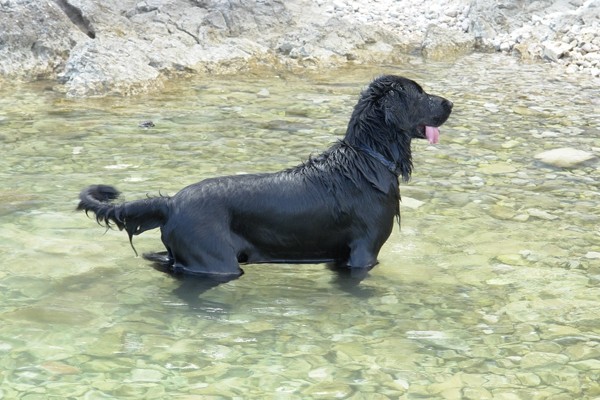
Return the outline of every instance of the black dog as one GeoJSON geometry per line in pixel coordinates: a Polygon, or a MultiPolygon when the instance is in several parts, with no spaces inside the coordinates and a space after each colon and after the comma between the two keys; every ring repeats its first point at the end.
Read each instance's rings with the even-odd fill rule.
{"type": "Polygon", "coordinates": [[[412,172],[411,138],[423,138],[437,144],[439,133],[438,127],[449,118],[453,104],[444,98],[428,94],[414,81],[389,74],[376,79],[363,91],[350,119],[345,138],[320,155],[297,167],[270,174],[251,174],[208,179],[186,187],[172,197],[158,197],[117,204],[112,203],[120,194],[114,187],[102,185],[91,186],[81,192],[78,209],[94,212],[99,223],[108,226],[113,223],[121,230],[126,230],[131,241],[133,236],[150,229],[161,228],[161,238],[168,252],[145,255],[150,260],[165,262],[171,271],[207,276],[223,280],[233,279],[241,275],[240,263],[313,263],[332,262],[356,269],[368,270],[376,264],[379,250],[390,235],[395,217],[399,216],[399,175],[407,182],[412,172]]]}

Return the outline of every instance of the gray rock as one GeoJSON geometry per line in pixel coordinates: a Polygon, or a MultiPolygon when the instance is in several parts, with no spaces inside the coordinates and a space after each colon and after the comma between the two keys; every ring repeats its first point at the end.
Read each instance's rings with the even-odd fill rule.
{"type": "Polygon", "coordinates": [[[556,41],[545,41],[541,44],[542,46],[542,51],[543,57],[551,61],[556,62],[564,56],[572,47],[570,44],[556,41]]]}
{"type": "Polygon", "coordinates": [[[49,1],[24,0],[18,2],[6,1],[0,3],[0,75],[10,79],[30,80],[52,78],[63,68],[69,56],[71,50],[79,40],[85,40],[86,35],[78,29],[73,29],[72,23],[62,10],[54,3],[49,1]]]}
{"type": "Polygon", "coordinates": [[[554,367],[566,364],[570,360],[566,355],[553,353],[539,352],[531,352],[524,355],[521,361],[521,367],[525,369],[535,368],[542,367],[554,366],[554,367]]]}
{"type": "Polygon", "coordinates": [[[158,85],[159,71],[150,65],[148,56],[144,50],[148,48],[144,42],[139,40],[132,40],[124,41],[119,38],[108,37],[85,41],[77,45],[72,51],[63,73],[59,75],[60,82],[64,84],[64,89],[67,95],[75,97],[86,96],[94,96],[108,94],[135,94],[146,91],[158,85]]]}
{"type": "Polygon", "coordinates": [[[594,251],[590,251],[586,253],[584,257],[588,259],[600,259],[600,252],[594,251]]]}
{"type": "Polygon", "coordinates": [[[421,206],[425,204],[424,202],[416,199],[405,196],[402,196],[401,203],[401,207],[406,207],[412,209],[417,209],[421,207],[421,206]]]}
{"type": "Polygon", "coordinates": [[[595,154],[588,152],[572,148],[559,148],[547,151],[535,155],[535,158],[546,164],[562,168],[572,168],[582,163],[595,158],[595,154]]]}
{"type": "Polygon", "coordinates": [[[303,392],[304,394],[316,399],[324,399],[343,398],[347,398],[353,392],[351,388],[347,385],[339,382],[334,381],[332,382],[320,382],[313,385],[303,392]]]}
{"type": "Polygon", "coordinates": [[[153,369],[149,369],[137,368],[132,371],[131,376],[131,382],[157,382],[162,381],[163,375],[160,371],[153,369]]]}
{"type": "Polygon", "coordinates": [[[428,29],[422,44],[422,54],[427,58],[438,60],[451,60],[463,55],[467,54],[473,51],[475,43],[474,37],[458,30],[446,28],[432,24],[428,29]]]}
{"type": "Polygon", "coordinates": [[[580,370],[600,370],[600,360],[592,359],[588,359],[590,360],[585,360],[574,362],[571,363],[572,366],[580,370]]]}
{"type": "Polygon", "coordinates": [[[554,220],[558,218],[557,216],[550,213],[544,210],[533,208],[532,209],[528,209],[527,212],[530,216],[544,220],[554,220]]]}

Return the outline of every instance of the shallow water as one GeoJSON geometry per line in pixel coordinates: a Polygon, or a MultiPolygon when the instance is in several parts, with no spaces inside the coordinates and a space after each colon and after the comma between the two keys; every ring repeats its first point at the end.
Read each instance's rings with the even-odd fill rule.
{"type": "MultiPolygon", "coordinates": [[[[591,399],[600,397],[600,169],[596,158],[569,170],[539,163],[533,156],[547,149],[570,147],[598,153],[600,146],[599,86],[585,77],[566,77],[544,65],[525,65],[497,55],[472,55],[453,64],[408,59],[405,65],[363,67],[316,74],[214,77],[170,84],[163,92],[143,97],[67,100],[51,90],[51,83],[0,87],[0,178],[4,189],[0,194],[0,398],[29,400],[53,398],[86,399],[326,398],[375,399],[417,398],[474,399],[591,399]],[[196,280],[178,280],[150,268],[145,260],[135,257],[123,232],[105,231],[75,209],[79,190],[92,183],[115,184],[129,200],[156,193],[172,194],[187,184],[215,175],[276,170],[295,165],[340,138],[361,88],[380,73],[400,73],[421,82],[428,91],[445,96],[456,103],[452,117],[442,128],[441,144],[432,147],[423,141],[413,143],[415,171],[411,183],[400,186],[403,199],[401,229],[396,228],[380,254],[380,264],[357,286],[321,265],[247,265],[242,279],[209,289],[196,280]],[[152,129],[141,129],[137,123],[149,119],[156,123],[152,129]]],[[[135,238],[138,252],[162,249],[157,231],[135,238]]]]}

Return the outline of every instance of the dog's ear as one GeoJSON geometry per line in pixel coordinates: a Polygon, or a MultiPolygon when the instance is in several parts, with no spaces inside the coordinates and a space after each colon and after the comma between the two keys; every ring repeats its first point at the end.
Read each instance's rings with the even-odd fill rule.
{"type": "Polygon", "coordinates": [[[382,100],[382,106],[386,125],[395,130],[401,129],[406,126],[407,113],[406,102],[406,94],[403,90],[390,89],[382,100]]]}

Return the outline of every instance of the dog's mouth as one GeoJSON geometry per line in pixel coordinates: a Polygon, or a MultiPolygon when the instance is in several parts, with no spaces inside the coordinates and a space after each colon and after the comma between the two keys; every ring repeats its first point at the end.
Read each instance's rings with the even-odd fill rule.
{"type": "Polygon", "coordinates": [[[421,138],[427,139],[430,144],[439,144],[440,131],[439,127],[446,122],[451,113],[453,107],[453,103],[445,99],[438,96],[429,96],[430,105],[430,109],[435,111],[430,113],[428,118],[421,120],[422,124],[418,126],[417,130],[421,138]]]}
{"type": "Polygon", "coordinates": [[[430,144],[435,144],[439,143],[439,139],[440,131],[438,127],[426,126],[425,127],[425,135],[430,144]]]}
{"type": "Polygon", "coordinates": [[[423,125],[421,125],[417,128],[420,134],[420,138],[427,139],[430,144],[437,144],[439,143],[439,139],[440,133],[439,127],[423,125]]]}

